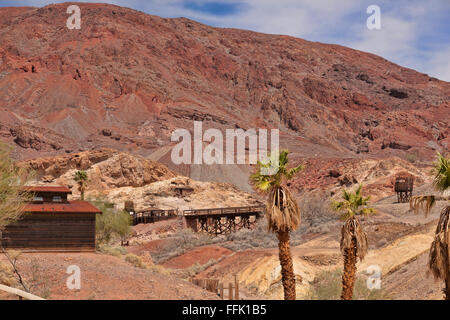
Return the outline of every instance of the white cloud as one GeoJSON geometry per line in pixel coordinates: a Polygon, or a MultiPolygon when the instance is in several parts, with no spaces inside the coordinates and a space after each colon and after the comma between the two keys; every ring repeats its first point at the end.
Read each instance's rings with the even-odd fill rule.
{"type": "Polygon", "coordinates": [[[450,83],[450,44],[445,47],[440,48],[432,51],[428,56],[426,64],[426,69],[430,75],[442,80],[449,81],[450,83]]]}
{"type": "Polygon", "coordinates": [[[398,62],[409,63],[412,58],[410,55],[414,53],[417,33],[417,24],[413,21],[407,21],[384,14],[381,19],[381,30],[369,30],[364,24],[364,27],[358,26],[353,29],[357,29],[360,35],[360,39],[354,42],[347,44],[351,47],[359,50],[373,53],[384,57],[384,58],[398,62]]]}

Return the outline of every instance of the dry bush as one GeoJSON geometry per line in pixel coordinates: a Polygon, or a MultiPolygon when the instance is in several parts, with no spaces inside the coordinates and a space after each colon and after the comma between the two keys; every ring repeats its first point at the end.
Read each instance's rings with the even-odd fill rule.
{"type": "Polygon", "coordinates": [[[134,254],[127,254],[125,257],[125,261],[126,261],[130,263],[135,267],[145,269],[147,268],[147,265],[143,262],[142,258],[134,254]]]}
{"type": "Polygon", "coordinates": [[[27,169],[16,167],[10,156],[12,148],[0,141],[0,232],[8,225],[20,219],[23,213],[23,210],[27,202],[31,200],[33,196],[33,194],[29,192],[25,192],[24,188],[27,182],[31,179],[32,175],[27,169]]]}
{"type": "Polygon", "coordinates": [[[202,265],[199,263],[198,262],[188,268],[184,269],[182,272],[182,276],[186,278],[191,278],[201,272],[218,263],[219,261],[215,259],[210,259],[209,261],[202,265]]]}
{"type": "Polygon", "coordinates": [[[159,264],[172,258],[183,254],[187,251],[195,247],[218,243],[222,241],[221,237],[213,237],[209,235],[199,233],[195,233],[190,229],[183,229],[171,235],[171,240],[160,248],[157,252],[152,254],[153,261],[158,264],[159,264]]]}
{"type": "Polygon", "coordinates": [[[43,268],[39,266],[38,260],[34,259],[31,262],[31,272],[30,289],[31,293],[32,293],[45,299],[48,299],[50,296],[50,281],[43,268]]]}
{"type": "Polygon", "coordinates": [[[265,218],[261,218],[256,224],[255,228],[251,230],[245,228],[237,231],[237,232],[229,234],[226,238],[226,242],[221,245],[233,251],[243,251],[248,249],[261,248],[273,248],[278,247],[278,241],[275,234],[267,231],[267,221],[265,218]]]}
{"type": "MultiPolygon", "coordinates": [[[[321,273],[316,277],[304,298],[306,300],[340,300],[342,288],[342,271],[337,269],[332,271],[325,271],[321,273]]],[[[387,293],[381,289],[377,289],[371,290],[367,288],[366,279],[359,275],[356,280],[354,289],[353,300],[389,300],[391,299],[387,293]]]]}
{"type": "Polygon", "coordinates": [[[160,274],[165,275],[170,275],[171,273],[172,272],[168,269],[167,269],[160,265],[152,265],[149,269],[160,274]]]}
{"type": "Polygon", "coordinates": [[[6,250],[2,247],[0,247],[1,251],[1,253],[5,256],[8,261],[10,269],[5,269],[6,271],[5,272],[11,271],[17,281],[17,285],[20,285],[25,292],[30,292],[28,286],[25,282],[23,277],[19,269],[17,264],[20,256],[21,255],[21,251],[15,250],[6,250]]]}
{"type": "Polygon", "coordinates": [[[6,263],[0,262],[0,284],[6,285],[7,286],[14,287],[18,284],[14,276],[14,272],[12,266],[6,263]]]}
{"type": "Polygon", "coordinates": [[[339,216],[332,209],[330,203],[330,198],[324,195],[320,196],[317,194],[304,194],[299,202],[300,207],[302,215],[302,226],[304,227],[313,228],[322,226],[331,222],[336,222],[339,220],[339,216]]]}
{"type": "Polygon", "coordinates": [[[118,257],[122,255],[123,255],[127,254],[127,250],[123,247],[119,246],[115,246],[103,245],[102,244],[98,246],[98,251],[104,254],[106,254],[118,257]]]}

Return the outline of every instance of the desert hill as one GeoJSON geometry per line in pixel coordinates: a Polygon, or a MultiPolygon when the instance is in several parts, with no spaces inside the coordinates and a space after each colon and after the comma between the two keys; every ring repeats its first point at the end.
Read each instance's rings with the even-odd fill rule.
{"type": "MultiPolygon", "coordinates": [[[[370,157],[411,156],[428,159],[438,150],[449,150],[450,84],[392,63],[380,57],[340,46],[307,41],[287,36],[271,35],[241,30],[215,28],[183,18],[167,19],[116,6],[104,4],[80,4],[84,24],[80,30],[66,29],[66,3],[37,8],[0,8],[0,104],[0,134],[2,139],[16,145],[15,157],[21,159],[108,147],[145,156],[153,154],[170,166],[166,154],[172,131],[176,128],[193,128],[193,120],[203,120],[203,128],[281,128],[281,147],[287,147],[300,158],[323,157],[370,157]]],[[[196,174],[203,180],[208,178],[208,173],[196,174]]]]}

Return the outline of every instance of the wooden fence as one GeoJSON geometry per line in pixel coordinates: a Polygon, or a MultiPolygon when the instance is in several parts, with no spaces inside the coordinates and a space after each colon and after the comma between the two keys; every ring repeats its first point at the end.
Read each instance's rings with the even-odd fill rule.
{"type": "Polygon", "coordinates": [[[234,283],[230,282],[226,285],[222,282],[217,279],[196,279],[198,278],[190,279],[192,283],[206,290],[218,295],[221,299],[226,300],[224,299],[231,300],[240,300],[239,289],[239,283],[236,275],[234,283]]]}
{"type": "Polygon", "coordinates": [[[46,300],[42,298],[29,293],[15,288],[13,288],[3,285],[0,284],[0,291],[2,291],[19,296],[20,301],[21,300],[24,298],[30,300],[46,300]]]}
{"type": "Polygon", "coordinates": [[[194,216],[209,215],[216,216],[221,215],[225,216],[232,215],[247,214],[254,213],[259,214],[263,214],[266,206],[246,206],[244,207],[232,207],[216,208],[196,209],[184,210],[183,213],[184,216],[194,216]]]}

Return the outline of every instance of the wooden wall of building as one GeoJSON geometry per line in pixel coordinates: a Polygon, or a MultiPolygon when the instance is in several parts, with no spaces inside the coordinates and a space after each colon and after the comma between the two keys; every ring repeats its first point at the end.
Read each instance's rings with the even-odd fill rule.
{"type": "Polygon", "coordinates": [[[89,213],[28,213],[20,220],[6,227],[2,234],[2,244],[4,248],[13,248],[25,251],[95,251],[95,214],[89,213]]]}

